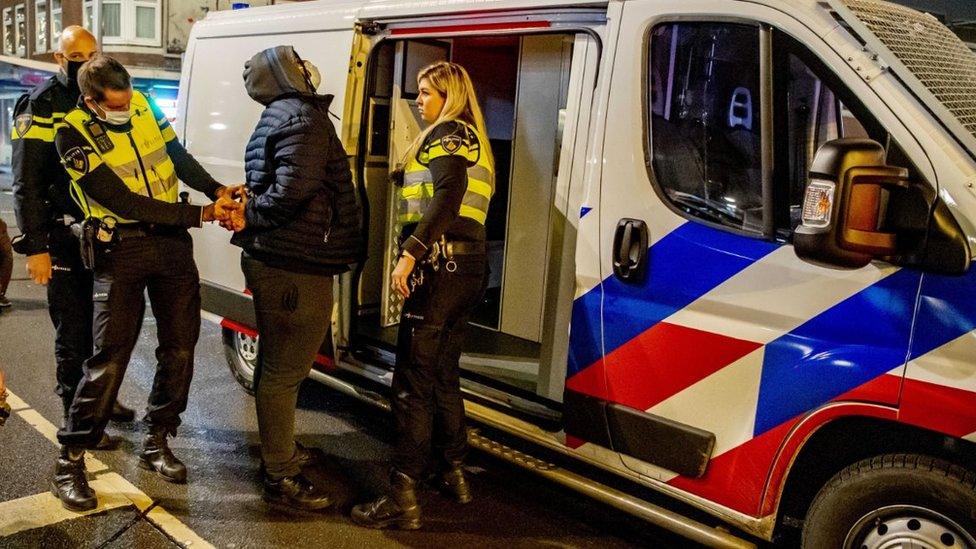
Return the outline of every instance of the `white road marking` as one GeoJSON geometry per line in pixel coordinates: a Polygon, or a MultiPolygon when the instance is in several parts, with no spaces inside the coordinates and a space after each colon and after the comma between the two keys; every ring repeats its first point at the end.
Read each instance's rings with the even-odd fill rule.
{"type": "MultiPolygon", "coordinates": [[[[98,495],[98,507],[86,515],[126,505],[134,505],[141,513],[151,508],[145,517],[183,547],[214,548],[214,546],[198,535],[158,504],[152,507],[154,503],[151,498],[123,477],[113,472],[102,462],[89,453],[86,456],[87,471],[97,477],[90,483],[98,495]]],[[[57,498],[49,492],[12,501],[0,503],[0,537],[21,531],[53,524],[84,515],[64,510],[57,498]],[[27,509],[16,506],[17,501],[35,506],[27,509]],[[35,508],[38,512],[28,511],[35,508]]],[[[59,445],[56,435],[58,428],[8,389],[8,402],[18,415],[54,444],[59,445]]]]}

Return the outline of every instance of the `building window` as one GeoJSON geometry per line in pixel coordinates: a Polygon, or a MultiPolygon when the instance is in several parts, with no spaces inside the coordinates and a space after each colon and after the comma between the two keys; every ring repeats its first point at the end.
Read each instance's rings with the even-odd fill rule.
{"type": "Polygon", "coordinates": [[[134,5],[135,9],[134,17],[135,21],[134,36],[136,40],[146,40],[154,43],[158,43],[159,31],[158,27],[160,20],[158,13],[158,2],[154,1],[136,0],[134,5]]]}
{"type": "Polygon", "coordinates": [[[35,4],[35,52],[44,52],[48,50],[48,37],[47,32],[48,28],[47,5],[46,1],[38,0],[35,4]]]}
{"type": "Polygon", "coordinates": [[[761,150],[759,27],[734,23],[684,23],[660,25],[652,33],[647,85],[655,180],[666,199],[683,214],[749,234],[762,235],[764,208],[761,150]]]}
{"type": "Polygon", "coordinates": [[[16,55],[20,57],[26,57],[27,32],[26,9],[24,4],[20,4],[14,7],[16,30],[15,38],[16,50],[16,55]]]}
{"type": "Polygon", "coordinates": [[[51,45],[52,49],[56,49],[60,45],[56,42],[59,40],[63,27],[62,16],[62,0],[51,0],[51,18],[50,22],[51,36],[51,45]]]}
{"type": "MultiPolygon", "coordinates": [[[[103,0],[101,7],[101,37],[105,44],[126,44],[152,46],[159,46],[161,33],[161,8],[159,0],[103,0]]],[[[92,29],[94,34],[98,35],[98,24],[95,20],[93,0],[86,0],[83,5],[85,24],[92,29]]]]}
{"type": "Polygon", "coordinates": [[[102,20],[101,35],[104,39],[123,38],[122,29],[122,5],[121,1],[109,0],[111,1],[103,1],[101,5],[101,18],[102,20]]]}
{"type": "Polygon", "coordinates": [[[84,27],[94,34],[98,34],[94,24],[94,3],[90,0],[85,0],[83,4],[83,23],[84,27]]]}
{"type": "Polygon", "coordinates": [[[12,8],[3,8],[2,14],[3,18],[3,33],[4,55],[13,55],[15,47],[15,31],[12,8]]]}

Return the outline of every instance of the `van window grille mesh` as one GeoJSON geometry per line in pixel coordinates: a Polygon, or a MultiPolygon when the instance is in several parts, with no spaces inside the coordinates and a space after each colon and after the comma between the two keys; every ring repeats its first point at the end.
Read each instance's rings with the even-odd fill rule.
{"type": "Polygon", "coordinates": [[[957,36],[934,17],[909,8],[878,0],[843,0],[845,4],[857,17],[958,120],[971,135],[976,136],[976,54],[965,45],[957,36]]]}

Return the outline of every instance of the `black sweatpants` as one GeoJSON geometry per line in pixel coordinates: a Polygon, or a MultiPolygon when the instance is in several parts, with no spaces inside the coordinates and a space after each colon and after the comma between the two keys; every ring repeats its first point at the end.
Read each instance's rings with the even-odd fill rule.
{"type": "Polygon", "coordinates": [[[255,397],[261,447],[261,454],[267,474],[273,479],[299,474],[300,468],[294,439],[295,411],[300,385],[307,377],[330,326],[333,304],[333,276],[292,272],[274,267],[244,254],[240,263],[248,286],[252,293],[260,342],[257,368],[255,374],[255,397]]]}
{"type": "Polygon", "coordinates": [[[462,461],[467,451],[467,444],[463,404],[460,388],[460,372],[459,363],[463,335],[471,312],[483,297],[487,280],[487,264],[485,255],[456,256],[457,270],[449,273],[442,259],[436,272],[428,265],[417,266],[423,270],[423,283],[415,288],[405,302],[398,333],[397,355],[392,386],[392,405],[396,426],[396,446],[394,456],[394,468],[416,480],[427,467],[432,448],[439,468],[462,461]]]}
{"type": "Polygon", "coordinates": [[[199,276],[193,257],[191,237],[186,230],[172,229],[164,233],[124,238],[109,254],[101,254],[96,265],[93,288],[94,313],[94,354],[83,364],[83,376],[78,386],[64,428],[58,432],[59,441],[65,445],[91,448],[100,440],[108,420],[132,352],[139,335],[144,308],[143,295],[147,291],[157,325],[158,345],[156,349],[157,367],[144,420],[150,428],[174,433],[180,422],[180,414],[185,410],[193,368],[193,356],[200,329],[200,293],[199,276]]]}

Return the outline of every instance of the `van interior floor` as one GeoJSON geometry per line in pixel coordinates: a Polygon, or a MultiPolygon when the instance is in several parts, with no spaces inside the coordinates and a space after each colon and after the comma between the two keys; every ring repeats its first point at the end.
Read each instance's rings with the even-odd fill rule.
{"type": "MultiPolygon", "coordinates": [[[[463,353],[461,361],[462,369],[480,374],[514,387],[532,392],[536,390],[540,349],[540,344],[473,324],[469,324],[463,347],[463,353]]],[[[379,344],[389,350],[395,349],[398,326],[380,327],[378,312],[359,316],[358,321],[357,333],[367,341],[379,344]]]]}

